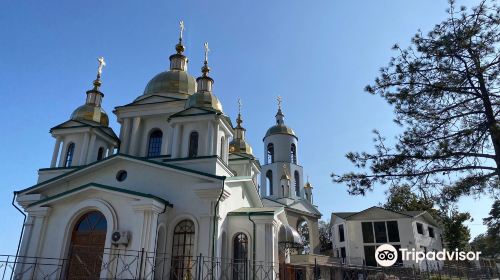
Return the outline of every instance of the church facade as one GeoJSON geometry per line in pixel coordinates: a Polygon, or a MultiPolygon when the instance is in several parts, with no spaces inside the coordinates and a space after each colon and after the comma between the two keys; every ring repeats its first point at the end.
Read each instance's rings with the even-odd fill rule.
{"type": "MultiPolygon", "coordinates": [[[[220,261],[221,267],[211,273],[222,274],[224,262],[231,263],[231,279],[244,279],[255,273],[256,263],[281,264],[289,262],[291,252],[319,253],[318,220],[322,215],[313,204],[312,185],[304,179],[303,168],[299,163],[298,136],[285,122],[281,104],[277,110],[275,125],[268,129],[263,139],[264,162],[258,160],[246,139],[242,115],[238,114],[235,126],[223,110],[222,105],[214,93],[206,53],[201,75],[196,79],[189,74],[182,33],[175,53],[170,56],[170,69],[154,76],[147,85],[142,95],[126,105],[115,107],[114,113],[121,128],[117,135],[109,125],[109,117],[101,106],[104,95],[101,90],[101,70],[105,63],[101,58],[98,74],[92,89],[86,92],[85,104],[75,109],[69,120],[51,128],[50,133],[56,139],[50,167],[40,169],[37,184],[16,192],[16,201],[27,214],[18,256],[63,259],[68,261],[58,274],[70,279],[83,279],[117,277],[116,271],[139,273],[140,278],[177,279],[193,279],[192,273],[200,258],[220,261]],[[152,259],[139,262],[118,262],[116,256],[133,255],[138,251],[152,259]]],[[[26,268],[18,264],[15,273],[21,273],[26,268]]]]}

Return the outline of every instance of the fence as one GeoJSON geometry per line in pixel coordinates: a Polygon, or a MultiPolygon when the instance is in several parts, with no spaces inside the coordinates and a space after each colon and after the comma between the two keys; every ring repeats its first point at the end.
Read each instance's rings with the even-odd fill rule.
{"type": "Polygon", "coordinates": [[[422,270],[416,267],[389,267],[385,268],[343,264],[340,260],[328,263],[281,264],[273,263],[255,262],[248,260],[241,260],[205,257],[201,255],[194,257],[172,257],[168,255],[142,251],[126,251],[114,249],[105,249],[103,254],[97,254],[93,251],[79,251],[75,253],[70,253],[68,259],[23,257],[6,255],[0,255],[0,279],[41,279],[45,280],[60,279],[144,279],[149,280],[162,279],[185,280],[268,280],[276,279],[305,280],[327,279],[346,280],[383,280],[387,279],[396,280],[452,280],[499,279],[499,273],[496,268],[482,267],[470,267],[455,265],[446,265],[432,271],[422,270]]]}

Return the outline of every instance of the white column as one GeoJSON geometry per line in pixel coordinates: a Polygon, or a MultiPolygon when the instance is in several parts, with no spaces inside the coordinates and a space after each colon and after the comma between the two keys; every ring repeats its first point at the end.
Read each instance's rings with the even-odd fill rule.
{"type": "Polygon", "coordinates": [[[62,141],[62,148],[60,154],[59,160],[58,167],[63,167],[64,165],[64,163],[66,155],[67,145],[66,141],[62,141]]]}
{"type": "Polygon", "coordinates": [[[179,124],[175,124],[173,125],[174,129],[173,134],[173,139],[171,153],[171,158],[176,158],[178,157],[179,143],[180,125],[179,124]]]}
{"type": "Polygon", "coordinates": [[[90,143],[88,147],[88,150],[86,160],[87,161],[82,164],[90,163],[97,160],[97,157],[93,158],[90,157],[94,155],[93,151],[96,151],[95,148],[96,135],[94,134],[92,134],[90,139],[90,143]]]}
{"type": "Polygon", "coordinates": [[[214,155],[217,154],[218,148],[218,138],[219,124],[217,123],[214,124],[214,129],[212,137],[209,137],[211,138],[207,140],[210,141],[212,148],[212,153],[210,154],[214,155]]]}
{"type": "Polygon", "coordinates": [[[84,137],[82,145],[80,151],[79,161],[79,165],[83,165],[85,164],[87,149],[88,151],[89,139],[89,134],[88,132],[84,134],[84,137]]]}
{"type": "Polygon", "coordinates": [[[53,168],[56,166],[58,156],[60,151],[61,141],[61,137],[59,136],[56,137],[56,142],[55,144],[53,153],[50,167],[53,168]]]}
{"type": "Polygon", "coordinates": [[[170,135],[169,131],[170,132],[168,128],[166,128],[163,132],[162,142],[161,146],[161,150],[160,155],[167,155],[168,153],[167,148],[168,150],[168,136],[170,135]]]}
{"type": "Polygon", "coordinates": [[[132,124],[130,145],[129,149],[129,153],[130,155],[139,156],[138,152],[139,150],[138,143],[140,135],[139,134],[140,121],[141,121],[140,117],[134,117],[133,120],[132,124]]]}
{"type": "Polygon", "coordinates": [[[128,145],[130,138],[130,125],[131,121],[130,118],[125,118],[123,121],[122,131],[122,135],[120,149],[120,153],[127,154],[128,154],[128,145]]]}
{"type": "Polygon", "coordinates": [[[213,138],[213,126],[214,128],[213,122],[209,121],[207,127],[207,138],[205,142],[206,144],[206,155],[208,156],[213,155],[212,148],[212,142],[209,140],[213,138]]]}

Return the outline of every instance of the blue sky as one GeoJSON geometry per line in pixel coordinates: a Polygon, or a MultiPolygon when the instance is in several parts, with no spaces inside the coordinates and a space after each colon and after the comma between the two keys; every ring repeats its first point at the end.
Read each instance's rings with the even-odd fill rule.
{"type": "MultiPolygon", "coordinates": [[[[208,41],[211,49],[210,57],[211,75],[215,80],[214,92],[222,102],[225,113],[234,119],[237,112],[237,98],[242,97],[244,125],[247,129],[248,138],[259,158],[263,157],[262,137],[274,121],[277,94],[283,96],[286,123],[293,127],[299,138],[299,160],[314,187],[315,202],[327,220],[332,211],[358,211],[383,201],[385,187],[381,186],[365,197],[350,197],[344,186],[332,184],[329,176],[332,171],[343,172],[354,169],[344,156],[348,151],[372,150],[372,131],[375,127],[390,138],[398,132],[396,125],[392,123],[393,111],[381,98],[368,95],[362,89],[378,75],[378,69],[387,64],[392,53],[391,47],[395,42],[407,47],[411,37],[419,28],[426,31],[446,17],[447,1],[419,0],[336,1],[332,0],[302,1],[191,1],[51,1],[26,1],[4,0],[0,5],[0,102],[3,106],[0,115],[4,125],[0,143],[2,158],[0,162],[0,209],[1,213],[0,252],[14,254],[21,228],[22,216],[11,206],[12,192],[36,184],[37,169],[49,166],[54,142],[48,131],[52,127],[68,119],[72,111],[84,102],[85,94],[95,77],[97,57],[102,55],[108,60],[103,75],[104,108],[111,116],[111,125],[117,133],[120,129],[112,112],[114,107],[128,103],[141,94],[149,79],[168,67],[168,56],[173,53],[178,34],[178,20],[184,19],[186,27],[185,33],[186,55],[190,58],[189,73],[198,77],[203,58],[203,42],[208,41]]],[[[469,225],[474,236],[486,230],[481,221],[487,214],[492,203],[488,198],[478,201],[467,199],[460,203],[461,210],[470,211],[476,220],[469,225]]],[[[476,1],[463,1],[457,3],[472,6],[476,1]]]]}

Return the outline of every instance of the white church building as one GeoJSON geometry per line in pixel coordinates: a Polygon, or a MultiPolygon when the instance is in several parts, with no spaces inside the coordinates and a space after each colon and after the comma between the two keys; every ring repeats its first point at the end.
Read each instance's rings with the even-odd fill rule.
{"type": "Polygon", "coordinates": [[[304,178],[303,168],[299,163],[298,136],[285,123],[281,103],[275,116],[275,123],[263,136],[264,162],[259,162],[245,138],[242,115],[238,114],[235,126],[225,112],[213,89],[214,80],[210,78],[206,52],[201,75],[196,79],[188,73],[182,31],[179,42],[175,47],[176,53],[170,56],[170,69],[154,76],[146,86],[144,92],[129,104],[115,107],[114,113],[121,129],[116,133],[109,125],[110,119],[101,106],[103,99],[101,72],[104,61],[100,60],[98,75],[82,106],[75,109],[68,120],[49,129],[55,141],[50,167],[39,169],[38,183],[16,192],[16,201],[27,214],[18,255],[27,258],[53,259],[56,269],[51,273],[49,265],[32,268],[20,262],[14,270],[20,280],[25,272],[45,275],[52,273],[47,279],[96,279],[100,278],[137,279],[195,279],[195,273],[208,273],[228,279],[246,279],[263,271],[264,266],[271,270],[268,279],[278,279],[279,266],[290,261],[290,255],[299,252],[319,253],[318,220],[322,215],[313,204],[312,186],[304,178]]]}

